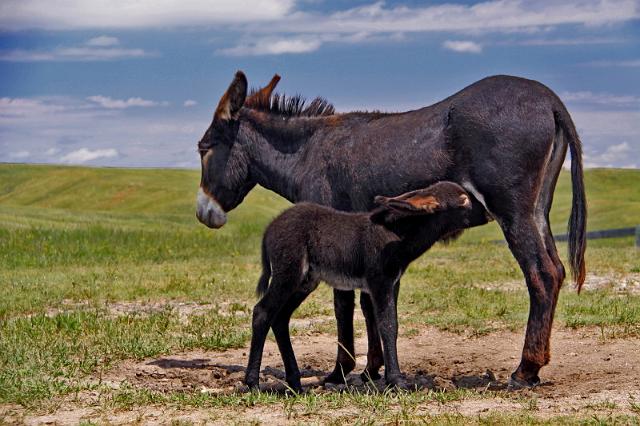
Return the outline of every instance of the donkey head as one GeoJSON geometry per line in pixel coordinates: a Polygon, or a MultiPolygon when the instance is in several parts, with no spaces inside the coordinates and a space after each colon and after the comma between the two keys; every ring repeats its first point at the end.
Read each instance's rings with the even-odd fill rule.
{"type": "Polygon", "coordinates": [[[253,96],[247,97],[247,79],[243,72],[238,71],[226,92],[222,96],[217,107],[211,124],[198,144],[198,149],[201,159],[201,181],[197,196],[196,216],[200,222],[211,228],[221,228],[226,222],[226,213],[240,204],[248,192],[255,186],[255,181],[251,177],[249,170],[249,161],[244,146],[237,142],[240,130],[240,111],[244,105],[266,97],[268,99],[279,79],[277,74],[269,85],[257,92],[253,96]]]}
{"type": "Polygon", "coordinates": [[[425,188],[405,193],[395,197],[376,196],[374,201],[382,207],[379,214],[385,216],[378,218],[387,221],[413,216],[431,214],[442,211],[449,211],[455,209],[471,209],[472,205],[470,198],[464,189],[456,183],[446,181],[442,181],[425,188]]]}

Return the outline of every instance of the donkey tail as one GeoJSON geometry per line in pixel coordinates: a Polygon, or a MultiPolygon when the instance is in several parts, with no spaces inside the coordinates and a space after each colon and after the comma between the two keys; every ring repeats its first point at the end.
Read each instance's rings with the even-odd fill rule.
{"type": "Polygon", "coordinates": [[[585,263],[586,237],[587,206],[585,193],[582,158],[582,145],[573,122],[569,114],[564,107],[555,112],[556,122],[562,130],[565,137],[568,143],[571,155],[572,205],[568,228],[568,255],[572,272],[573,279],[579,293],[585,278],[585,263]]]}
{"type": "Polygon", "coordinates": [[[262,243],[261,249],[262,269],[262,273],[259,279],[256,289],[256,295],[260,298],[265,294],[268,289],[271,276],[271,265],[270,261],[267,247],[266,242],[266,238],[263,238],[262,243]]]}

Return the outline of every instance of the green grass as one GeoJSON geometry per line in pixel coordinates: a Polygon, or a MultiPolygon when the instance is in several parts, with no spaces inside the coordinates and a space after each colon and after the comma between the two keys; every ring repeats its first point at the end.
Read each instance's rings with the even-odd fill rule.
{"type": "MultiPolygon", "coordinates": [[[[248,311],[255,301],[254,290],[259,271],[259,243],[264,226],[289,203],[260,187],[252,191],[240,207],[229,214],[228,225],[214,232],[197,223],[194,212],[199,171],[165,170],[101,169],[0,164],[0,388],[0,403],[16,403],[33,407],[50,398],[71,393],[87,385],[82,379],[122,359],[146,357],[191,348],[222,349],[246,344],[250,332],[248,311]],[[133,314],[114,316],[108,313],[108,304],[121,301],[159,302],[186,301],[221,307],[189,316],[186,322],[170,309],[143,315],[133,314]]],[[[439,245],[413,264],[403,279],[400,306],[403,328],[426,324],[453,331],[484,333],[503,328],[521,329],[527,320],[528,300],[525,286],[502,288],[501,284],[522,280],[522,274],[505,246],[487,242],[502,236],[494,223],[467,232],[459,241],[447,246],[439,245]]],[[[558,307],[558,322],[566,327],[599,327],[609,334],[619,336],[640,335],[640,296],[622,296],[609,289],[585,292],[579,296],[567,284],[558,307]]],[[[585,177],[590,209],[589,229],[615,228],[640,224],[640,170],[588,170],[585,177]]],[[[631,238],[591,241],[586,255],[589,273],[621,275],[640,272],[640,258],[631,238]]],[[[561,174],[552,217],[554,232],[563,232],[567,223],[571,193],[568,173],[561,174]]],[[[329,316],[333,314],[331,292],[324,286],[301,307],[298,317],[329,316]]],[[[558,244],[564,254],[566,244],[558,244]]]]}

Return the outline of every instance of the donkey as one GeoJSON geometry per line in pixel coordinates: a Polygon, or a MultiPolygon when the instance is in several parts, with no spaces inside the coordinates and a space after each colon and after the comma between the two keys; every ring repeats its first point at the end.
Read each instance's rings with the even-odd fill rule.
{"type": "Polygon", "coordinates": [[[455,183],[445,181],[392,198],[376,197],[375,202],[381,206],[369,213],[346,213],[312,203],[300,203],[282,213],[266,229],[262,244],[262,274],[258,282],[257,293],[263,296],[253,309],[253,331],[245,384],[257,388],[263,348],[268,329],[272,328],[284,362],[287,382],[294,391],[301,391],[300,374],[289,336],[289,320],[294,311],[322,280],[334,288],[345,291],[360,290],[370,295],[374,308],[376,324],[384,345],[385,379],[390,386],[405,387],[398,363],[396,346],[397,328],[396,284],[410,263],[426,251],[438,240],[460,234],[468,224],[471,201],[464,189],[455,183]]]}
{"type": "MultiPolygon", "coordinates": [[[[198,144],[202,170],[196,214],[201,223],[217,229],[226,223],[226,213],[236,207],[257,183],[293,202],[309,201],[346,211],[369,211],[377,194],[396,195],[444,180],[458,183],[469,192],[473,210],[479,210],[468,223],[469,227],[485,224],[491,217],[497,221],[525,277],[530,297],[530,309],[521,361],[511,377],[513,386],[534,386],[539,383],[539,370],[550,361],[550,335],[558,294],[566,272],[558,255],[549,222],[554,190],[567,150],[571,150],[572,206],[569,222],[569,260],[578,291],[585,278],[584,254],[585,250],[586,204],[583,177],[581,144],[570,115],[560,100],[550,89],[538,82],[510,76],[488,77],[431,106],[402,113],[375,113],[359,112],[335,114],[332,106],[320,98],[306,105],[302,99],[274,95],[273,91],[280,78],[276,75],[266,87],[248,95],[246,76],[239,70],[216,108],[211,124],[198,144]]],[[[340,382],[354,367],[353,320],[354,292],[334,289],[339,346],[335,368],[325,381],[340,382]]],[[[384,361],[370,296],[362,291],[360,301],[366,320],[369,346],[366,374],[375,378],[384,361]]]]}

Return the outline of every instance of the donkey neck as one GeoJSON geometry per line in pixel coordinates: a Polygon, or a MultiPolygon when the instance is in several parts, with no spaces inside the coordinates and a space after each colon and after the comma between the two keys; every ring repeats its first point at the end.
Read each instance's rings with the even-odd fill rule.
{"type": "Polygon", "coordinates": [[[249,110],[243,112],[243,123],[241,130],[247,153],[251,163],[250,168],[253,179],[262,186],[277,193],[292,202],[300,202],[300,176],[306,172],[304,161],[306,152],[309,146],[311,137],[321,125],[319,118],[295,117],[288,118],[249,110]]]}

